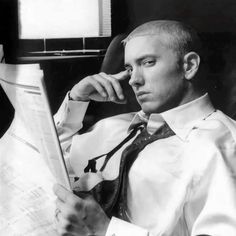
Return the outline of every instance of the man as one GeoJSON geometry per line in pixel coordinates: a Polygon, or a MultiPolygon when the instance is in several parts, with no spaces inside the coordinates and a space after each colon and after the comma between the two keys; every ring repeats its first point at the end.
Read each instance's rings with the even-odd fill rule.
{"type": "Polygon", "coordinates": [[[86,77],[72,88],[55,117],[60,138],[65,154],[70,157],[67,161],[68,166],[79,178],[77,196],[56,184],[54,191],[58,198],[57,203],[56,225],[60,235],[76,235],[137,236],[158,235],[184,236],[191,235],[236,236],[236,188],[235,173],[236,163],[235,122],[213,107],[203,86],[203,79],[199,75],[201,49],[197,35],[192,29],[179,22],[173,21],[152,21],[142,25],[129,34],[125,41],[125,71],[115,75],[100,74],[86,77]],[[96,166],[92,166],[93,172],[83,173],[88,161],[95,157],[109,152],[125,139],[140,122],[145,124],[146,129],[150,136],[157,134],[163,125],[168,126],[172,134],[153,141],[145,146],[137,155],[129,170],[126,182],[122,181],[122,187],[126,193],[127,203],[124,208],[126,217],[108,217],[103,207],[91,195],[81,196],[78,191],[89,191],[103,180],[114,180],[119,174],[119,166],[125,149],[135,142],[133,137],[117,150],[107,161],[105,156],[97,160],[96,166]],[[132,87],[142,110],[136,114],[132,113],[124,114],[105,119],[99,122],[88,132],[80,136],[76,133],[82,126],[82,120],[90,100],[124,103],[125,99],[119,82],[124,79],[129,79],[129,83],[132,87]]]}

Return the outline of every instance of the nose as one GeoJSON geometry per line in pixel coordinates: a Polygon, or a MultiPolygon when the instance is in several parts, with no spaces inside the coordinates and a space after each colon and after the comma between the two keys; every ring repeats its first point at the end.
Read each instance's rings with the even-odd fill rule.
{"type": "Polygon", "coordinates": [[[135,68],[134,70],[134,67],[130,77],[129,84],[133,87],[138,87],[144,84],[144,80],[142,72],[139,68],[135,68]]]}

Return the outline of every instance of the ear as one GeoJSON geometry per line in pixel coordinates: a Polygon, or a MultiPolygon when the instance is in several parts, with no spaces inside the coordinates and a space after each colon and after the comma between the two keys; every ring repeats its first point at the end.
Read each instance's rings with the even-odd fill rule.
{"type": "Polygon", "coordinates": [[[197,72],[199,68],[200,62],[200,58],[198,54],[194,52],[190,52],[186,54],[185,54],[183,62],[184,69],[185,79],[190,80],[194,77],[197,72]]]}

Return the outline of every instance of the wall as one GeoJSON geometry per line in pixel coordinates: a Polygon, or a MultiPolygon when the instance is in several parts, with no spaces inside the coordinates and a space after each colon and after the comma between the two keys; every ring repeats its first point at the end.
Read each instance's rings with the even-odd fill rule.
{"type": "Polygon", "coordinates": [[[128,12],[129,12],[130,26],[132,28],[146,21],[154,19],[166,19],[181,20],[192,25],[200,32],[236,32],[236,14],[235,16],[236,8],[236,4],[235,0],[199,0],[195,1],[191,0],[127,0],[128,12]]]}

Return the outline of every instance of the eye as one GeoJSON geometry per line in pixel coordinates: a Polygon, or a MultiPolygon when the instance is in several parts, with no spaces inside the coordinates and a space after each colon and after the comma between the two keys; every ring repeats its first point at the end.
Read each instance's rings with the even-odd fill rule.
{"type": "Polygon", "coordinates": [[[156,61],[155,59],[145,59],[142,63],[143,65],[149,67],[147,66],[151,66],[155,65],[156,61]]]}

